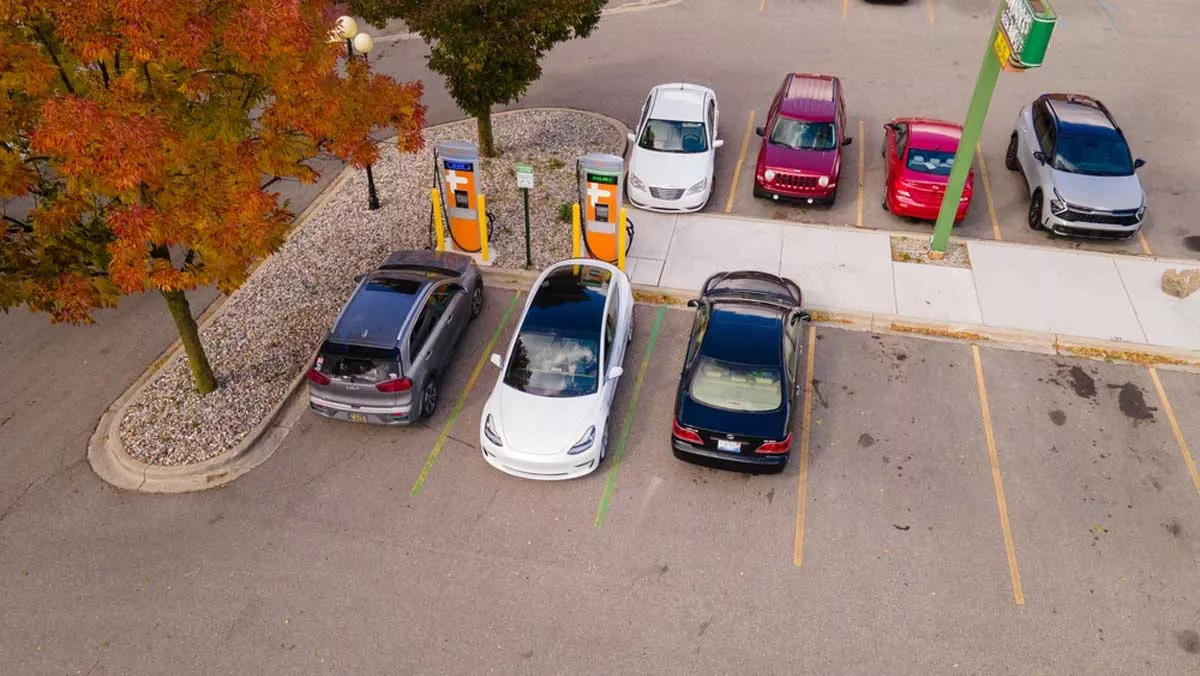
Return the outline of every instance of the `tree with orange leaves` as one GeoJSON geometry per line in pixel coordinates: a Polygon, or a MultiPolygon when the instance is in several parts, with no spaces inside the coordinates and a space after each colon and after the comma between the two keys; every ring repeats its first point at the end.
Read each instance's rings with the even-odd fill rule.
{"type": "Polygon", "coordinates": [[[401,83],[372,72],[363,60],[338,63],[345,46],[332,38],[333,8],[330,0],[0,0],[0,109],[0,198],[32,196],[37,204],[24,222],[6,218],[7,234],[0,236],[0,309],[24,305],[62,322],[90,323],[95,309],[115,306],[121,295],[157,289],[164,297],[178,329],[200,394],[217,388],[184,292],[212,283],[227,294],[244,282],[250,265],[281,245],[292,215],[261,187],[263,176],[287,176],[311,183],[318,176],[303,162],[325,151],[361,168],[377,160],[377,148],[368,135],[375,127],[395,127],[401,152],[419,149],[424,118],[420,82],[401,83]]]}

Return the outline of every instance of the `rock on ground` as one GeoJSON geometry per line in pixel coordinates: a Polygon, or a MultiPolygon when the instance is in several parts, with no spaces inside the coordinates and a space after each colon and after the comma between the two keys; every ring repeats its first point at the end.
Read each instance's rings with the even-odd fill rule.
{"type": "Polygon", "coordinates": [[[1160,286],[1165,293],[1180,298],[1185,298],[1200,288],[1200,269],[1172,269],[1164,272],[1162,276],[1160,286]]]}

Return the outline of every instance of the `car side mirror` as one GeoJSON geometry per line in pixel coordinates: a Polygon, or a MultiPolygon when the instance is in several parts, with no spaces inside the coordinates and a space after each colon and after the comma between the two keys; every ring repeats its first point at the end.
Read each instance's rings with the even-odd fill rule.
{"type": "Polygon", "coordinates": [[[687,307],[692,308],[698,307],[699,305],[699,300],[697,299],[689,299],[687,302],[687,307]]]}
{"type": "Polygon", "coordinates": [[[1045,164],[1046,160],[1046,156],[1041,150],[1033,152],[1033,157],[1040,163],[1045,164]]]}
{"type": "Polygon", "coordinates": [[[842,142],[842,146],[847,146],[851,144],[854,138],[850,137],[845,137],[842,142]]]}
{"type": "Polygon", "coordinates": [[[619,366],[614,366],[609,369],[608,376],[607,375],[608,380],[614,380],[622,376],[624,372],[623,367],[619,366]]]}
{"type": "Polygon", "coordinates": [[[718,140],[714,140],[713,145],[712,143],[714,149],[716,149],[721,148],[724,144],[724,140],[722,139],[716,139],[718,140]]]}
{"type": "Polygon", "coordinates": [[[896,128],[895,127],[894,123],[889,122],[883,124],[883,128],[886,130],[893,130],[896,128]]]}
{"type": "Polygon", "coordinates": [[[809,311],[799,310],[795,316],[797,321],[803,320],[801,321],[811,322],[812,320],[811,313],[807,312],[809,311]]]}
{"type": "Polygon", "coordinates": [[[450,285],[454,292],[464,294],[468,293],[467,288],[461,284],[455,284],[450,285]]]}
{"type": "Polygon", "coordinates": [[[1135,170],[1145,166],[1146,163],[1144,159],[1139,158],[1134,160],[1133,166],[1135,170]]]}
{"type": "Polygon", "coordinates": [[[499,353],[493,353],[490,358],[491,363],[498,368],[503,368],[503,359],[499,353]]]}
{"type": "Polygon", "coordinates": [[[636,138],[633,132],[627,132],[627,138],[630,143],[636,142],[636,138]]]}
{"type": "Polygon", "coordinates": [[[765,127],[763,126],[758,126],[755,130],[756,135],[761,136],[759,137],[765,136],[765,127]]]}

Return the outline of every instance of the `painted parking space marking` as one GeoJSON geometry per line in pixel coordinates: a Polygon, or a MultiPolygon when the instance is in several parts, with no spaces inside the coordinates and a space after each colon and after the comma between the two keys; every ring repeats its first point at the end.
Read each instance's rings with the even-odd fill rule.
{"type": "Polygon", "coordinates": [[[1151,366],[1148,370],[1171,428],[1176,441],[1197,493],[1200,493],[1200,474],[1190,452],[1188,444],[1176,417],[1172,406],[1155,368],[1151,366]]]}
{"type": "Polygon", "coordinates": [[[844,20],[848,15],[849,0],[842,0],[842,9],[841,16],[844,20]]]}
{"type": "Polygon", "coordinates": [[[799,470],[794,546],[794,566],[802,566],[803,558],[804,529],[806,512],[808,461],[811,434],[810,429],[812,417],[814,387],[813,383],[815,360],[816,327],[810,324],[808,336],[806,374],[804,393],[799,470]]]}
{"type": "Polygon", "coordinates": [[[996,496],[998,511],[1010,573],[1014,602],[1018,605],[1024,605],[1024,597],[1004,490],[983,371],[978,345],[972,344],[971,348],[974,363],[986,442],[996,496]]]}
{"type": "Polygon", "coordinates": [[[761,13],[764,12],[767,2],[767,0],[761,0],[758,11],[761,13]]]}
{"type": "Polygon", "coordinates": [[[1137,234],[1138,236],[1139,242],[1145,255],[1152,255],[1151,249],[1142,229],[1139,229],[1137,234]]]}
{"type": "Polygon", "coordinates": [[[860,119],[857,126],[859,143],[858,146],[858,177],[857,200],[857,210],[856,227],[863,227],[863,210],[865,175],[865,134],[864,121],[860,119]]]}
{"type": "Polygon", "coordinates": [[[640,394],[657,340],[666,311],[666,306],[659,306],[654,319],[648,341],[631,396],[626,408],[620,434],[611,458],[611,463],[593,525],[598,528],[603,525],[614,490],[616,477],[630,434],[640,394]]]}
{"type": "Polygon", "coordinates": [[[410,491],[410,496],[415,496],[420,493],[431,469],[444,446],[457,419],[482,370],[489,359],[491,353],[500,336],[507,325],[523,293],[517,292],[513,296],[493,334],[489,340],[476,364],[466,385],[456,401],[451,414],[444,425],[435,444],[410,491]]]}
{"type": "Polygon", "coordinates": [[[930,25],[936,25],[936,16],[934,4],[935,0],[927,0],[927,15],[930,25]]]}
{"type": "Polygon", "coordinates": [[[992,226],[994,239],[998,241],[1002,239],[995,208],[993,196],[982,150],[981,144],[977,144],[977,157],[980,170],[980,174],[983,184],[988,212],[992,226]]]}
{"type": "Polygon", "coordinates": [[[747,122],[738,159],[735,168],[729,195],[725,209],[725,213],[729,213],[732,211],[738,183],[741,171],[743,167],[746,154],[755,116],[755,111],[751,110],[747,122]]]}

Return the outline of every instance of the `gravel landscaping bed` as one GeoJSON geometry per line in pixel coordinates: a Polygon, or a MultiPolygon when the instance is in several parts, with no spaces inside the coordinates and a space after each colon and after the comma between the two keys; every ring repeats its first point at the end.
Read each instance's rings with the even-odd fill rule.
{"type": "MultiPolygon", "coordinates": [[[[434,146],[438,141],[475,140],[475,121],[471,119],[425,131],[427,146],[420,154],[400,155],[391,143],[381,144],[381,159],[372,167],[382,208],[368,211],[366,172],[355,172],[331,190],[327,199],[298,225],[282,248],[265,261],[200,332],[220,388],[204,397],[195,394],[187,361],[182,354],[166,362],[117,424],[127,454],[152,465],[173,466],[202,462],[236,446],[286,395],[290,383],[305,367],[354,287],[353,275],[369,271],[394,250],[428,247],[434,146]]],[[[588,152],[624,153],[625,130],[592,115],[566,110],[529,110],[497,115],[492,119],[500,157],[482,162],[482,190],[495,220],[491,252],[498,267],[525,266],[523,205],[515,184],[515,164],[533,164],[536,184],[530,195],[533,265],[538,268],[570,256],[570,224],[559,221],[559,206],[575,200],[575,159],[588,152]]]]}
{"type": "Polygon", "coordinates": [[[971,268],[967,245],[959,241],[949,241],[945,255],[942,259],[931,258],[929,248],[930,238],[899,235],[891,235],[892,259],[897,262],[907,262],[941,266],[971,268]]]}

